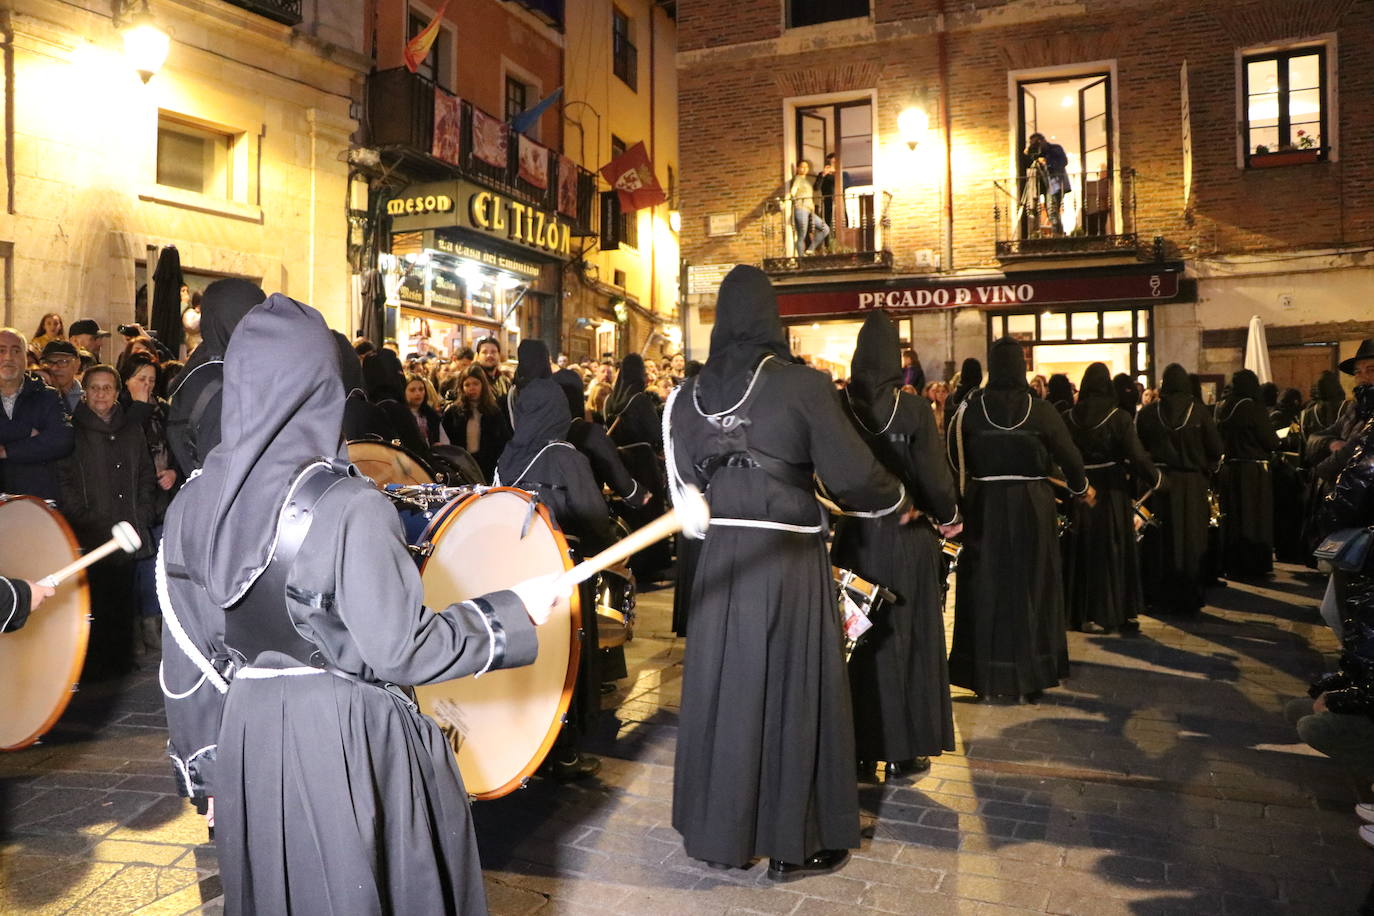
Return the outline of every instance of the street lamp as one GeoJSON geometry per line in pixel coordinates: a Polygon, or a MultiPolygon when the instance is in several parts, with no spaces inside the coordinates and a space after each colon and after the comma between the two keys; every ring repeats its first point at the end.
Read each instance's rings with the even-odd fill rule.
{"type": "Polygon", "coordinates": [[[144,83],[148,83],[164,63],[169,53],[170,37],[158,27],[149,9],[148,0],[112,0],[112,17],[114,25],[122,31],[125,57],[144,83]]]}
{"type": "Polygon", "coordinates": [[[923,107],[912,106],[905,109],[898,114],[897,124],[899,134],[910,150],[915,151],[919,143],[925,136],[929,128],[929,116],[923,107]]]}

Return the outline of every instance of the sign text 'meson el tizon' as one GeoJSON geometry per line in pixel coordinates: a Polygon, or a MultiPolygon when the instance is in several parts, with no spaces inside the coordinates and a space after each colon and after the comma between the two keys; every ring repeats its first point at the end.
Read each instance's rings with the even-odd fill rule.
{"type": "Polygon", "coordinates": [[[931,309],[982,307],[989,308],[1146,300],[1170,301],[1179,295],[1179,273],[1173,269],[1148,273],[1096,276],[1065,276],[1026,278],[1011,277],[959,282],[917,280],[831,291],[788,292],[785,287],[777,289],[778,310],[783,317],[838,317],[875,310],[896,313],[905,313],[931,309]]]}
{"type": "Polygon", "coordinates": [[[571,223],[563,216],[515,199],[505,194],[463,181],[449,181],[410,187],[400,196],[388,202],[387,208],[395,232],[456,227],[489,236],[540,254],[566,260],[571,256],[571,223]]]}

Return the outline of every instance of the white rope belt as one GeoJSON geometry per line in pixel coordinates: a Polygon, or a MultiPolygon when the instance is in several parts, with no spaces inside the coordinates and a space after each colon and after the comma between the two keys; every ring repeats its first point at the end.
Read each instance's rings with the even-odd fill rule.
{"type": "Polygon", "coordinates": [[[979,477],[977,476],[971,478],[972,480],[984,482],[1017,481],[1029,481],[1046,480],[1047,478],[1043,476],[1000,475],[994,476],[979,477]]]}
{"type": "Polygon", "coordinates": [[[284,677],[300,676],[329,673],[326,669],[305,666],[282,668],[275,668],[253,667],[241,668],[236,674],[236,678],[257,679],[270,679],[284,677]]]}
{"type": "Polygon", "coordinates": [[[812,534],[818,534],[824,530],[824,526],[820,524],[810,526],[794,525],[766,520],[729,518],[713,518],[710,523],[712,527],[718,526],[777,530],[791,533],[812,534]]]}
{"type": "Polygon", "coordinates": [[[1084,466],[1086,470],[1092,470],[1103,469],[1116,466],[1120,463],[1114,460],[1100,463],[1086,464],[1084,466]]]}

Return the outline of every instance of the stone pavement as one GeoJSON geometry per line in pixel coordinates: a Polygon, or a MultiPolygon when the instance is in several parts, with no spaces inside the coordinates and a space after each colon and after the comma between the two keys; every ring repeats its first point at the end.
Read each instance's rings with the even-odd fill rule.
{"type": "MultiPolygon", "coordinates": [[[[1070,635],[1074,677],[1035,706],[981,705],[960,691],[955,703],[960,746],[912,785],[864,785],[865,844],[841,873],[776,886],[766,878],[764,862],[745,872],[714,872],[687,858],[671,825],[671,782],[683,645],[669,633],[670,590],[641,595],[640,633],[629,648],[630,670],[592,747],[605,758],[597,781],[561,788],[536,780],[525,790],[474,808],[491,910],[497,914],[604,914],[845,913],[964,914],[1357,913],[1374,880],[1374,855],[1356,837],[1355,788],[1331,762],[1298,746],[1280,711],[1332,657],[1336,641],[1318,622],[1318,580],[1285,567],[1271,580],[1212,592],[1213,604],[1195,621],[1146,619],[1139,637],[1070,635]]],[[[177,797],[162,757],[163,721],[155,675],[145,673],[117,689],[83,689],[68,714],[41,746],[0,757],[0,913],[165,914],[221,911],[215,857],[199,820],[177,797]]]]}

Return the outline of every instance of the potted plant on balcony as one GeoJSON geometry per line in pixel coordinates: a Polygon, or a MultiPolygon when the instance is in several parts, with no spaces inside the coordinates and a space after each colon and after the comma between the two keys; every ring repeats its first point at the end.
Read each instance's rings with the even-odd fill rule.
{"type": "Polygon", "coordinates": [[[1321,159],[1325,148],[1318,146],[1314,137],[1300,128],[1296,133],[1296,141],[1294,145],[1286,145],[1275,151],[1271,151],[1268,146],[1262,144],[1257,146],[1249,158],[1249,165],[1253,168],[1269,168],[1317,162],[1321,159]]]}

